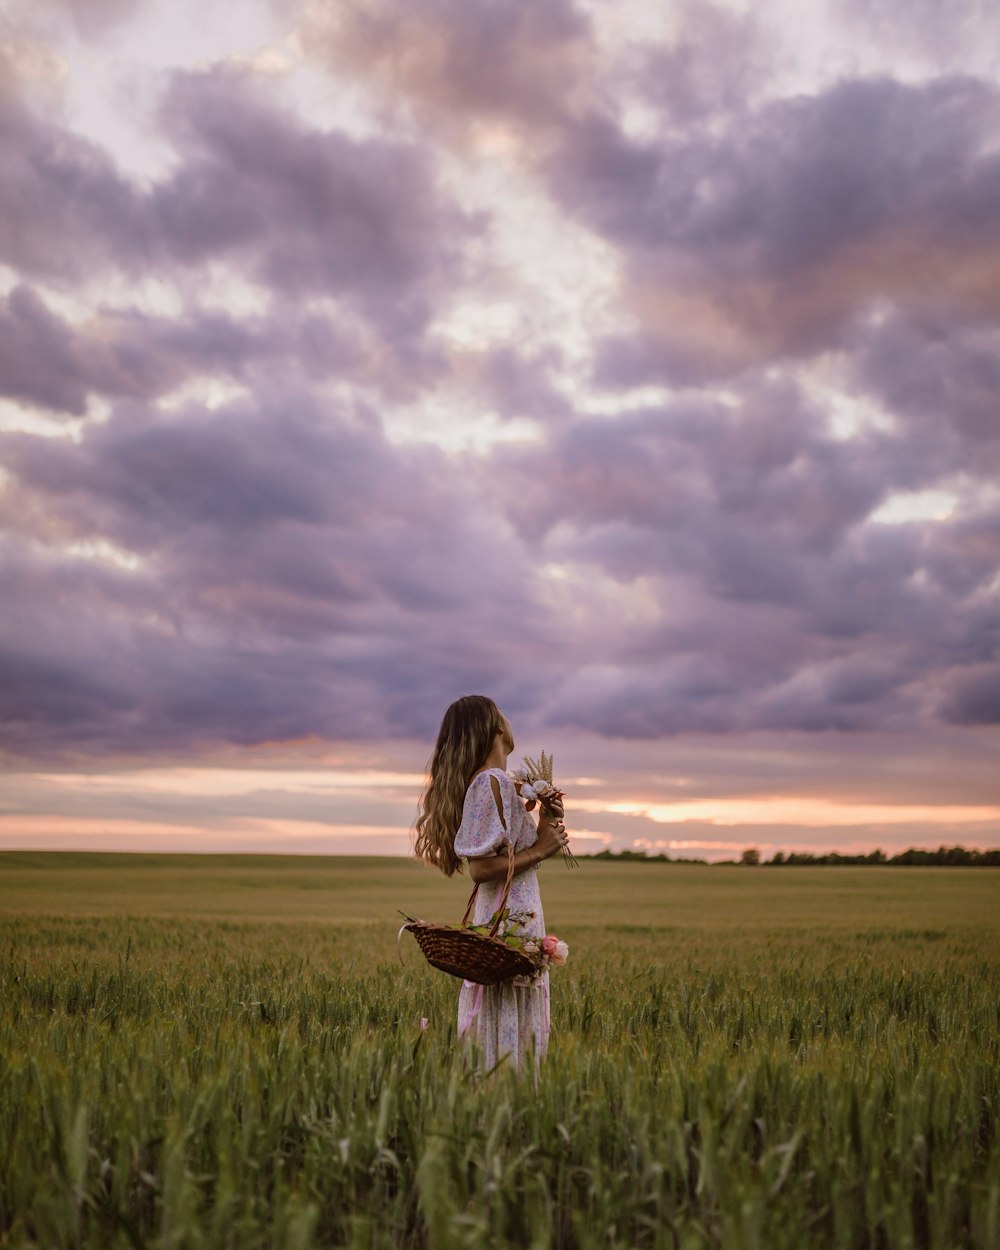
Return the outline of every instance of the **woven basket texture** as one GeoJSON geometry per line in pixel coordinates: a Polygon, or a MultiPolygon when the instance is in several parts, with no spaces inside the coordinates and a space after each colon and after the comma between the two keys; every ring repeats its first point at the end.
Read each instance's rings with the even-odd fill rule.
{"type": "Polygon", "coordinates": [[[493,985],[519,975],[533,975],[536,966],[527,955],[505,943],[502,939],[475,932],[467,928],[437,925],[416,920],[404,927],[414,935],[427,961],[436,968],[459,978],[485,985],[493,985]]]}

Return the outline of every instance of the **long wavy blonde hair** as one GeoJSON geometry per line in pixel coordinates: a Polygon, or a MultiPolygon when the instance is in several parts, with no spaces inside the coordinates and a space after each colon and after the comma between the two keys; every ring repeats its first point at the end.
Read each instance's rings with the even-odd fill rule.
{"type": "Polygon", "coordinates": [[[460,858],[455,854],[454,843],[462,818],[465,795],[473,776],[492,750],[497,733],[503,731],[502,714],[494,701],[483,695],[466,695],[453,702],[445,713],[429,768],[429,780],[421,799],[416,825],[415,852],[418,857],[434,865],[449,877],[462,867],[460,858]]]}

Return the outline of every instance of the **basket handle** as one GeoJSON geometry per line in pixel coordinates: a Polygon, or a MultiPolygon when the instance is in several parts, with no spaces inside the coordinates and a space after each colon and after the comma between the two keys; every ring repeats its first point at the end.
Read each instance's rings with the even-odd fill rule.
{"type": "MultiPolygon", "coordinates": [[[[507,838],[506,843],[508,854],[508,869],[504,889],[497,908],[496,919],[489,932],[490,937],[495,937],[501,922],[502,913],[506,905],[510,890],[514,873],[514,857],[515,853],[512,841],[507,838]]],[[[472,890],[461,924],[463,927],[468,923],[479,888],[478,882],[472,890]]]]}
{"type": "MultiPolygon", "coordinates": [[[[504,888],[496,912],[496,919],[490,929],[489,936],[494,938],[498,931],[503,911],[508,899],[514,873],[514,863],[515,851],[513,841],[508,837],[505,841],[508,853],[508,869],[504,888]]],[[[499,795],[499,786],[491,776],[491,783],[499,817],[503,828],[507,833],[507,827],[499,795]]],[[[478,882],[472,891],[461,923],[463,927],[468,923],[479,888],[478,882]]]]}

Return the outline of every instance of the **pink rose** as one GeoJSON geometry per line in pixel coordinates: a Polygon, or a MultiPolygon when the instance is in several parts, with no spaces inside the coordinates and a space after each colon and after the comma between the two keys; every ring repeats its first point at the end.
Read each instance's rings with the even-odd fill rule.
{"type": "Polygon", "coordinates": [[[568,945],[554,935],[546,935],[541,942],[542,950],[552,963],[558,966],[564,964],[568,957],[568,945]]]}

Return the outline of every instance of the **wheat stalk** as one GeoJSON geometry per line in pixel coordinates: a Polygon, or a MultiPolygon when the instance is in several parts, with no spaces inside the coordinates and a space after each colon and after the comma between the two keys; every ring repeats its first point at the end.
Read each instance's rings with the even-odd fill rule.
{"type": "MultiPolygon", "coordinates": [[[[537,760],[527,755],[523,756],[523,762],[529,781],[541,779],[554,786],[553,765],[553,754],[542,751],[537,760]]],[[[578,862],[568,846],[564,846],[562,852],[564,860],[568,867],[578,867],[578,862]]],[[[542,807],[546,806],[542,799],[542,807]]],[[[561,790],[558,796],[562,797],[561,790]]]]}
{"type": "Polygon", "coordinates": [[[530,780],[541,779],[554,785],[553,770],[553,756],[542,751],[537,760],[526,755],[522,758],[530,780]]]}

